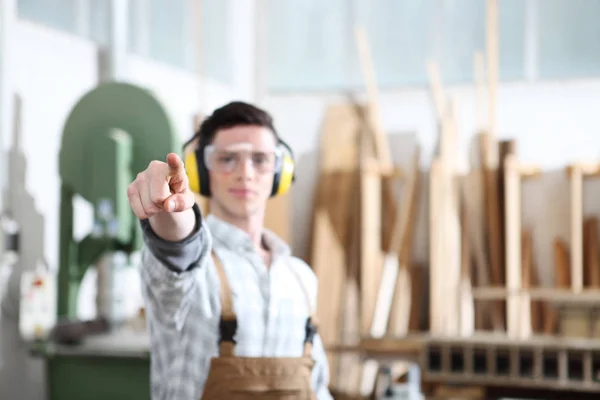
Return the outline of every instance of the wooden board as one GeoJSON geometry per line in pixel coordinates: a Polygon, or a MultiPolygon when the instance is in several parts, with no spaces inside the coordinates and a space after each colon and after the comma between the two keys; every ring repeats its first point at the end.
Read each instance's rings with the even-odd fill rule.
{"type": "MultiPolygon", "coordinates": [[[[356,311],[360,310],[360,290],[359,286],[360,276],[360,244],[361,238],[360,225],[361,221],[360,214],[360,196],[352,196],[350,224],[350,234],[347,249],[348,266],[345,285],[343,304],[344,304],[342,331],[340,344],[344,347],[353,347],[358,346],[361,337],[360,332],[360,314],[356,311]]],[[[336,390],[350,397],[356,396],[359,392],[363,367],[361,355],[353,352],[344,352],[339,355],[339,364],[336,390]]],[[[354,187],[359,188],[359,173],[357,170],[354,175],[354,187]]]]}
{"type": "Polygon", "coordinates": [[[580,292],[583,288],[583,223],[583,169],[577,164],[572,167],[570,176],[571,190],[571,238],[570,242],[571,260],[571,286],[574,292],[580,292]]]}
{"type": "Polygon", "coordinates": [[[411,173],[404,187],[401,202],[397,207],[400,211],[396,228],[392,237],[390,257],[395,257],[399,264],[399,268],[397,279],[395,279],[391,308],[387,320],[387,333],[393,336],[402,336],[408,333],[413,303],[414,294],[411,289],[412,274],[413,256],[413,249],[418,213],[419,194],[421,185],[420,156],[420,148],[417,148],[413,157],[411,173]]]}
{"type": "MultiPolygon", "coordinates": [[[[533,241],[531,233],[529,230],[523,230],[521,240],[522,249],[521,253],[522,257],[522,285],[523,289],[531,289],[539,286],[539,280],[536,267],[533,256],[533,241]]],[[[545,306],[540,300],[532,300],[529,311],[531,315],[531,328],[534,333],[541,333],[543,330],[543,322],[545,311],[545,306]]]]}
{"type": "MultiPolygon", "coordinates": [[[[378,290],[375,309],[370,328],[370,337],[381,338],[387,333],[395,337],[403,336],[408,333],[411,315],[411,309],[413,294],[411,276],[409,267],[411,262],[414,232],[417,215],[420,175],[420,149],[417,148],[412,160],[412,170],[397,206],[400,211],[396,216],[391,234],[390,251],[386,254],[378,290]]],[[[370,395],[374,389],[379,366],[378,362],[370,360],[365,363],[362,376],[360,393],[364,396],[370,395]]],[[[406,370],[405,365],[398,365],[395,369],[400,373],[406,370]]]]}
{"type": "Polygon", "coordinates": [[[472,269],[471,265],[472,257],[472,245],[469,239],[470,217],[467,204],[463,196],[461,196],[460,206],[461,228],[461,264],[459,289],[459,336],[471,336],[475,330],[475,314],[474,301],[472,293],[472,269]]]}
{"type": "MultiPolygon", "coordinates": [[[[485,206],[483,200],[483,194],[481,189],[483,180],[482,177],[483,169],[473,169],[469,175],[464,177],[462,184],[462,201],[464,201],[467,211],[470,216],[469,221],[468,237],[475,265],[475,286],[482,287],[486,287],[491,284],[490,271],[485,244],[484,225],[483,225],[485,210],[485,206]]],[[[496,331],[504,331],[502,308],[497,307],[495,303],[477,301],[475,310],[477,319],[478,317],[481,321],[480,325],[475,328],[481,331],[485,326],[490,326],[496,331]]]]}
{"type": "MultiPolygon", "coordinates": [[[[554,256],[555,270],[554,274],[555,282],[555,288],[559,289],[562,288],[568,288],[570,284],[570,273],[569,262],[570,262],[568,246],[564,240],[557,238],[554,242],[554,256]]],[[[554,308],[550,307],[547,310],[544,322],[544,333],[549,334],[554,334],[557,328],[558,316],[557,312],[554,308]]]]}
{"type": "MultiPolygon", "coordinates": [[[[322,130],[321,143],[320,170],[318,179],[317,194],[314,217],[311,257],[310,263],[319,281],[318,304],[317,314],[320,322],[319,331],[326,348],[338,345],[340,341],[344,301],[344,295],[348,263],[346,251],[355,184],[354,173],[357,168],[359,126],[353,106],[349,104],[335,104],[328,108],[322,130]]],[[[333,353],[327,352],[330,365],[331,386],[335,388],[338,383],[338,358],[333,353]]]]}
{"type": "MultiPolygon", "coordinates": [[[[484,193],[484,202],[486,209],[485,215],[486,219],[485,229],[486,233],[489,258],[491,284],[495,285],[502,285],[504,282],[504,273],[503,269],[504,261],[504,256],[501,246],[501,230],[500,207],[498,191],[498,172],[493,162],[495,158],[495,142],[490,134],[483,133],[480,136],[482,167],[483,173],[482,173],[484,193]]],[[[496,308],[495,312],[503,316],[504,314],[504,307],[502,302],[495,302],[494,307],[496,308]]],[[[504,327],[504,320],[502,324],[504,327]]]]}
{"type": "Polygon", "coordinates": [[[598,217],[589,217],[585,219],[583,228],[584,232],[584,264],[585,268],[584,273],[584,282],[586,287],[592,288],[596,288],[600,287],[600,251],[598,243],[598,217]]]}
{"type": "Polygon", "coordinates": [[[458,290],[460,279],[461,257],[459,209],[459,194],[456,174],[457,132],[455,104],[444,97],[439,69],[434,62],[427,62],[427,68],[435,112],[440,124],[440,133],[436,153],[432,162],[430,172],[430,272],[429,276],[430,282],[430,330],[438,334],[458,334],[459,310],[458,290]]]}
{"type": "MultiPolygon", "coordinates": [[[[512,154],[506,157],[504,162],[505,176],[505,197],[506,235],[505,239],[506,247],[506,286],[509,291],[518,291],[522,289],[522,258],[521,251],[522,247],[521,238],[521,173],[516,155],[512,154]]],[[[531,300],[528,294],[522,294],[518,296],[510,296],[507,301],[507,333],[511,338],[520,339],[531,336],[530,307],[531,300]]]]}
{"type": "Polygon", "coordinates": [[[285,195],[273,198],[268,201],[265,213],[264,227],[272,231],[285,241],[287,243],[291,243],[292,239],[290,227],[291,225],[291,198],[290,193],[286,193],[285,195]]]}

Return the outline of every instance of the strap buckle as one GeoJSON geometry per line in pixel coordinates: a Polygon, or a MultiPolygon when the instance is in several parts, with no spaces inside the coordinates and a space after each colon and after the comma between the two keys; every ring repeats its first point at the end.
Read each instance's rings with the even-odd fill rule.
{"type": "Polygon", "coordinates": [[[235,344],[236,342],[234,338],[237,330],[237,319],[231,319],[233,320],[225,319],[221,318],[220,323],[220,341],[227,341],[231,342],[235,344]]]}
{"type": "Polygon", "coordinates": [[[308,317],[306,322],[305,331],[306,332],[305,343],[311,343],[312,345],[315,336],[317,332],[317,326],[312,322],[312,318],[308,317]]]}

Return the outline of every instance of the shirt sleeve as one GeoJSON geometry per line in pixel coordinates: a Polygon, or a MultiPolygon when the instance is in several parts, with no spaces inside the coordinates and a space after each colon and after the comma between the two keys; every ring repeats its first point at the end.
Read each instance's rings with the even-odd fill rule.
{"type": "Polygon", "coordinates": [[[202,225],[202,218],[201,211],[196,203],[193,208],[195,219],[195,226],[193,232],[186,238],[177,242],[173,242],[167,241],[157,236],[152,229],[148,219],[141,220],[144,243],[146,247],[159,262],[161,264],[172,271],[179,272],[187,271],[198,265],[202,255],[205,232],[202,225]]]}
{"type": "Polygon", "coordinates": [[[183,325],[198,285],[195,273],[196,269],[206,267],[210,255],[211,239],[206,227],[202,225],[201,212],[195,204],[194,211],[196,219],[196,225],[192,234],[184,240],[177,242],[169,242],[158,237],[152,230],[147,220],[141,221],[144,238],[144,245],[142,249],[141,269],[142,290],[149,318],[166,327],[170,326],[179,331],[183,325]]]}

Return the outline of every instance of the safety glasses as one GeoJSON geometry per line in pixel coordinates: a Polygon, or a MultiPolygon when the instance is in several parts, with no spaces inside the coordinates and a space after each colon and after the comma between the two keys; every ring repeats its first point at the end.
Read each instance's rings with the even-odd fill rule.
{"type": "Polygon", "coordinates": [[[281,149],[277,148],[273,149],[265,149],[255,148],[250,144],[242,143],[223,148],[212,145],[206,146],[204,150],[204,156],[205,164],[209,170],[224,173],[231,173],[245,163],[249,163],[256,173],[261,174],[266,174],[273,173],[279,168],[282,158],[282,154],[281,149]]]}

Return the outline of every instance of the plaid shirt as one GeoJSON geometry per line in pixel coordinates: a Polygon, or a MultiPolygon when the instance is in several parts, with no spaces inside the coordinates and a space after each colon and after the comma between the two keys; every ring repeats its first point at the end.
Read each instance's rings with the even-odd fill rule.
{"type": "MultiPolygon", "coordinates": [[[[306,319],[309,314],[309,306],[301,284],[309,291],[313,310],[316,306],[317,279],[310,267],[300,260],[291,256],[289,247],[272,232],[265,230],[262,239],[272,252],[272,265],[267,268],[245,232],[211,215],[203,223],[199,208],[195,206],[197,226],[194,234],[181,242],[172,243],[161,240],[153,233],[147,220],[142,221],[145,245],[142,251],[142,285],[151,343],[151,385],[153,400],[197,400],[201,398],[211,358],[218,355],[219,325],[221,306],[219,298],[219,280],[210,255],[212,248],[222,262],[233,293],[233,301],[238,320],[235,355],[250,357],[298,357],[302,356],[306,319]]],[[[312,384],[319,400],[332,399],[328,390],[329,370],[321,338],[317,335],[314,340],[313,357],[316,363],[313,372],[312,384]]]]}

